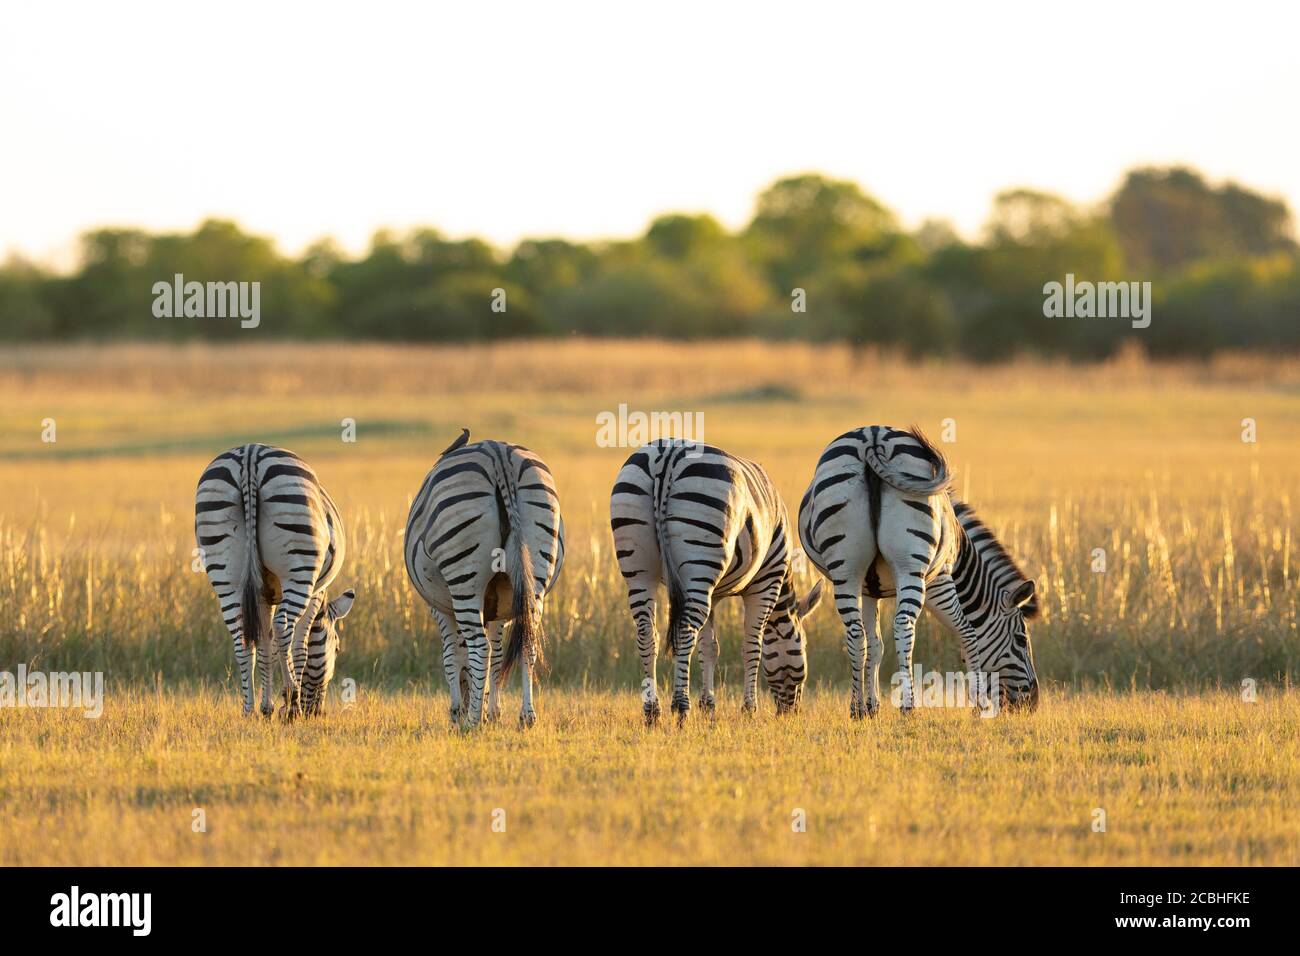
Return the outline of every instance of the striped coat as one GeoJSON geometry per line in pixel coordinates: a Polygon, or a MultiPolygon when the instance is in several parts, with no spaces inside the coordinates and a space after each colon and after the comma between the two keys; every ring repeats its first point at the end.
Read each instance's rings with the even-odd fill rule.
{"type": "Polygon", "coordinates": [[[451,693],[451,719],[474,727],[486,711],[490,719],[499,713],[499,689],[515,663],[520,662],[523,694],[520,722],[523,727],[535,722],[532,675],[543,659],[542,604],[558,579],[564,556],[564,528],[555,484],[547,466],[535,453],[522,446],[487,440],[470,444],[468,428],[429,472],[411,507],[406,528],[405,559],[410,582],[432,610],[443,638],[443,666],[451,693]]]}
{"type": "Polygon", "coordinates": [[[352,600],[352,592],[348,591],[332,602],[317,600],[314,606],[309,605],[308,615],[311,622],[308,635],[305,666],[302,672],[301,687],[301,708],[303,713],[309,716],[319,714],[323,708],[326,691],[334,675],[340,643],[338,621],[350,611],[352,600]]]}
{"type": "Polygon", "coordinates": [[[896,597],[893,629],[904,712],[915,706],[912,659],[916,619],[925,605],[960,638],[967,670],[996,675],[1006,703],[1036,703],[1037,685],[1026,623],[1035,616],[1034,588],[968,506],[954,500],[948,490],[950,475],[945,458],[919,432],[869,425],[842,435],[825,448],[801,504],[799,519],[801,542],[811,562],[832,582],[837,610],[844,625],[853,681],[850,704],[851,717],[874,716],[879,707],[878,675],[883,651],[877,627],[877,601],[896,597]]]}
{"type": "Polygon", "coordinates": [[[261,714],[269,716],[272,711],[273,659],[285,682],[286,716],[293,716],[302,708],[301,691],[310,656],[317,656],[321,666],[312,668],[312,710],[318,710],[338,646],[337,623],[350,611],[355,594],[349,589],[331,603],[326,592],[338,573],[344,557],[344,531],[336,506],[309,465],[290,451],[261,444],[247,444],[222,453],[205,468],[197,487],[195,531],[207,576],[220,602],[223,618],[233,639],[245,714],[252,713],[254,662],[262,685],[261,714]]]}
{"type": "Polygon", "coordinates": [[[719,648],[712,613],[719,598],[739,595],[744,603],[744,708],[755,709],[759,660],[779,713],[796,708],[807,675],[802,621],[820,597],[820,583],[803,603],[797,600],[791,570],[791,545],[788,513],[762,467],[711,446],[661,439],[646,445],[630,456],[618,474],[610,498],[611,523],[617,560],[627,587],[641,664],[643,713],[648,724],[657,720],[660,713],[655,673],[657,646],[655,607],[660,584],[669,592],[669,619],[665,647],[674,657],[672,709],[684,720],[689,710],[689,667],[697,640],[701,644],[702,710],[712,710],[714,703],[713,676],[719,648]]]}

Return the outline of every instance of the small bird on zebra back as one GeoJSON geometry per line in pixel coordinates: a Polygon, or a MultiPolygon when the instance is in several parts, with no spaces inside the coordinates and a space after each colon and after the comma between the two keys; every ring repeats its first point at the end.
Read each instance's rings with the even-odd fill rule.
{"type": "Polygon", "coordinates": [[[533,675],[544,662],[543,605],[558,578],[563,563],[565,535],[557,490],[549,468],[536,453],[522,446],[490,440],[469,443],[469,428],[443,452],[413,501],[406,526],[405,563],[412,584],[431,609],[443,639],[442,661],[451,696],[450,719],[467,727],[477,726],[484,715],[491,721],[499,716],[501,686],[515,665],[521,664],[522,703],[519,718],[521,728],[534,725],[533,675]]]}
{"type": "Polygon", "coordinates": [[[648,725],[657,721],[660,714],[656,677],[657,634],[655,610],[659,585],[667,588],[670,609],[663,649],[674,657],[671,709],[684,722],[690,709],[689,688],[690,661],[698,640],[701,650],[701,710],[714,710],[714,669],[720,651],[713,616],[719,598],[741,596],[745,619],[743,709],[755,711],[759,662],[778,714],[797,709],[807,674],[803,620],[821,599],[820,580],[803,600],[798,600],[791,568],[792,552],[788,514],[769,477],[760,466],[712,446],[664,438],[644,446],[630,456],[618,474],[611,493],[610,510],[616,557],[627,587],[641,665],[643,714],[648,725]]]}
{"type": "Polygon", "coordinates": [[[963,661],[969,673],[985,677],[995,675],[1000,706],[1036,708],[1039,690],[1027,623],[1039,615],[1034,582],[1023,573],[996,537],[949,489],[951,474],[943,455],[915,428],[908,431],[872,424],[840,435],[824,450],[800,507],[799,527],[802,544],[810,561],[831,581],[852,671],[851,717],[875,716],[880,706],[878,676],[883,650],[877,624],[877,601],[896,596],[893,632],[898,661],[902,711],[910,711],[916,702],[912,666],[915,626],[923,605],[960,638],[963,661]]]}
{"type": "Polygon", "coordinates": [[[334,668],[339,645],[339,623],[351,611],[356,593],[348,588],[331,601],[327,593],[342,565],[345,544],[343,527],[337,508],[309,465],[290,451],[261,444],[247,444],[218,455],[204,470],[197,486],[195,531],[205,571],[220,603],[223,618],[233,640],[245,715],[253,713],[253,666],[262,684],[261,714],[271,715],[275,670],[284,678],[284,716],[319,712],[334,668]]]}

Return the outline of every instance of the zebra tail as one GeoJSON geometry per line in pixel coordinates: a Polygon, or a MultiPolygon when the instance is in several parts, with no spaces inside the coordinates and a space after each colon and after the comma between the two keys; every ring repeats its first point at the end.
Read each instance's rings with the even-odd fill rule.
{"type": "Polygon", "coordinates": [[[685,593],[677,577],[674,563],[671,559],[666,532],[666,516],[664,502],[666,491],[663,481],[663,468],[667,468],[666,455],[660,471],[654,476],[652,491],[655,531],[662,561],[664,566],[669,600],[668,624],[662,643],[662,652],[671,655],[674,651],[674,639],[679,628],[685,603],[685,593]]]}
{"type": "Polygon", "coordinates": [[[248,540],[248,549],[240,609],[243,639],[246,648],[252,648],[259,644],[261,639],[261,617],[258,606],[259,592],[262,588],[262,570],[258,540],[258,499],[260,490],[256,475],[256,465],[254,453],[249,445],[244,451],[242,500],[245,533],[248,540]]]}
{"type": "Polygon", "coordinates": [[[531,651],[538,667],[545,668],[544,645],[544,632],[534,590],[533,566],[530,553],[521,536],[516,559],[512,564],[510,576],[513,594],[512,617],[507,631],[500,675],[502,682],[508,677],[522,654],[531,651]]]}
{"type": "Polygon", "coordinates": [[[513,593],[512,614],[505,640],[500,675],[502,683],[507,678],[522,655],[528,653],[540,668],[545,668],[544,644],[545,638],[536,592],[532,557],[522,529],[516,493],[509,463],[498,463],[497,474],[498,493],[508,517],[509,531],[505,547],[507,567],[513,593]]]}
{"type": "Polygon", "coordinates": [[[885,483],[904,493],[927,497],[941,492],[948,487],[952,479],[951,472],[945,457],[924,435],[915,425],[908,430],[923,454],[919,457],[927,457],[931,463],[933,475],[927,478],[907,473],[893,461],[884,455],[874,427],[870,431],[870,435],[864,448],[864,461],[868,468],[885,483]]]}
{"type": "Polygon", "coordinates": [[[674,638],[679,628],[685,601],[684,592],[674,576],[669,583],[669,606],[668,625],[662,644],[662,651],[666,654],[673,654],[675,650],[674,643],[674,638]]]}

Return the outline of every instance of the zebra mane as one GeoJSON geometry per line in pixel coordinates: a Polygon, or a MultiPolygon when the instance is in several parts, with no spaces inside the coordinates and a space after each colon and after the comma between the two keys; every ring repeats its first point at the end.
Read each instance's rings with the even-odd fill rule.
{"type": "MultiPolygon", "coordinates": [[[[1014,583],[1033,581],[1022,569],[990,528],[978,517],[972,506],[960,500],[949,489],[949,497],[962,532],[963,544],[974,549],[979,561],[994,571],[1008,570],[1014,577],[1014,583]]],[[[1036,597],[1025,608],[1025,617],[1030,620],[1039,615],[1036,597]]]]}

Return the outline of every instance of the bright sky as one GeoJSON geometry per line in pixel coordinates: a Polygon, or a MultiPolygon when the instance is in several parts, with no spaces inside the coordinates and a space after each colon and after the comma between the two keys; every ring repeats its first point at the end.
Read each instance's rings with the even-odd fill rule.
{"type": "Polygon", "coordinates": [[[91,226],[132,224],[152,229],[190,229],[207,216],[230,217],[294,253],[326,233],[359,252],[377,226],[433,225],[454,236],[479,235],[504,246],[524,236],[608,237],[637,235],[661,211],[710,211],[732,228],[748,220],[756,193],[781,174],[814,170],[856,180],[913,226],[935,215],[974,235],[998,189],[1027,184],[1089,203],[1103,197],[1133,163],[1190,162],[1215,179],[1230,177],[1300,205],[1300,13],[1283,3],[878,4],[793,1],[780,6],[707,2],[494,3],[295,5],[263,3],[34,3],[6,5],[0,23],[0,248],[66,265],[77,233],[91,226]]]}

